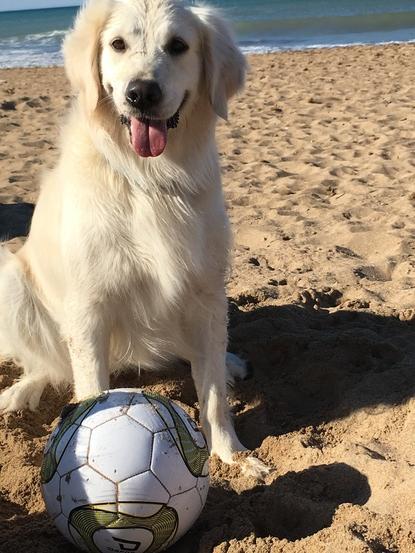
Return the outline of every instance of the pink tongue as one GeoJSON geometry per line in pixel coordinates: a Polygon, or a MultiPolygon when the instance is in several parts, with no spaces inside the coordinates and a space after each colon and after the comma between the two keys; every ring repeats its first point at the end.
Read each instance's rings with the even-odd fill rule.
{"type": "Polygon", "coordinates": [[[156,157],[162,154],[166,148],[167,140],[167,122],[158,120],[148,120],[142,121],[135,118],[131,118],[131,126],[132,146],[137,154],[142,157],[156,157]]]}

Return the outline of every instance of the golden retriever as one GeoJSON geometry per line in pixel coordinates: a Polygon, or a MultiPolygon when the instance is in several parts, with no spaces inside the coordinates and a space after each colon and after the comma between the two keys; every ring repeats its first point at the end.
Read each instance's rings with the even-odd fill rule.
{"type": "Polygon", "coordinates": [[[235,453],[245,450],[234,431],[226,399],[226,379],[244,375],[246,364],[234,356],[228,356],[227,378],[227,305],[225,287],[230,239],[228,219],[225,210],[215,138],[216,117],[227,118],[227,102],[244,84],[246,63],[223,19],[209,7],[187,7],[176,0],[90,0],[80,13],[64,44],[65,67],[76,98],[62,134],[60,158],[55,168],[45,177],[27,241],[16,255],[0,248],[0,355],[18,360],[25,372],[20,380],[0,395],[0,411],[36,408],[47,383],[73,382],[77,401],[109,389],[109,372],[131,364],[155,368],[171,357],[189,360],[200,404],[202,424],[211,450],[227,463],[239,462],[244,470],[261,477],[268,469],[252,456],[235,462],[235,453]]]}

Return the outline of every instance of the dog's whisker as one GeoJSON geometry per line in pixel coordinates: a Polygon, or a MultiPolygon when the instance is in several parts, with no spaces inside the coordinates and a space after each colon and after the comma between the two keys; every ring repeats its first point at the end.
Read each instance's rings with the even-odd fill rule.
{"type": "Polygon", "coordinates": [[[110,95],[108,95],[102,98],[98,101],[97,106],[100,106],[105,103],[110,102],[111,102],[112,99],[110,95]]]}

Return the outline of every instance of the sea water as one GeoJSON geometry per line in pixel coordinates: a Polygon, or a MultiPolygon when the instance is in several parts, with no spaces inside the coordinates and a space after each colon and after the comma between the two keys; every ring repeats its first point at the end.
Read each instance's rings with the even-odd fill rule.
{"type": "MultiPolygon", "coordinates": [[[[273,51],[358,44],[368,44],[415,41],[415,0],[213,0],[209,3],[220,7],[233,26],[240,45],[244,51],[261,53],[273,51]]],[[[61,45],[66,32],[73,22],[78,8],[67,8],[6,12],[0,12],[0,67],[52,66],[62,64],[61,45]]]]}

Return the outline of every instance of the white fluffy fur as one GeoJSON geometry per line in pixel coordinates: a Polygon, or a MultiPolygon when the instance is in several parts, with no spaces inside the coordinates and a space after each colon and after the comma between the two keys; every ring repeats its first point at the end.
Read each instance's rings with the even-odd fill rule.
{"type": "MultiPolygon", "coordinates": [[[[206,7],[187,8],[173,0],[91,0],[80,14],[64,48],[67,74],[77,98],[62,135],[61,155],[57,166],[44,180],[28,240],[15,256],[4,250],[0,255],[0,355],[18,360],[25,372],[19,381],[0,395],[0,410],[8,411],[37,406],[46,383],[73,382],[78,401],[108,389],[110,371],[133,363],[154,368],[172,356],[189,360],[200,403],[202,423],[212,451],[231,464],[235,452],[243,450],[231,423],[226,396],[227,305],[224,284],[228,261],[229,227],[225,211],[215,139],[216,116],[227,117],[227,101],[244,84],[245,62],[224,22],[214,10],[206,7]],[[130,147],[127,130],[119,123],[119,115],[125,111],[125,89],[130,80],[140,78],[157,79],[163,91],[162,118],[174,115],[187,91],[191,95],[182,112],[179,128],[169,132],[167,149],[159,158],[141,159],[130,147]],[[191,47],[186,54],[173,58],[161,49],[172,33],[181,35],[191,47]],[[130,48],[123,54],[112,51],[109,42],[122,33],[130,48]]],[[[243,468],[259,474],[265,470],[261,462],[248,457],[243,468]]],[[[230,371],[241,373],[241,365],[233,358],[230,371]]]]}

